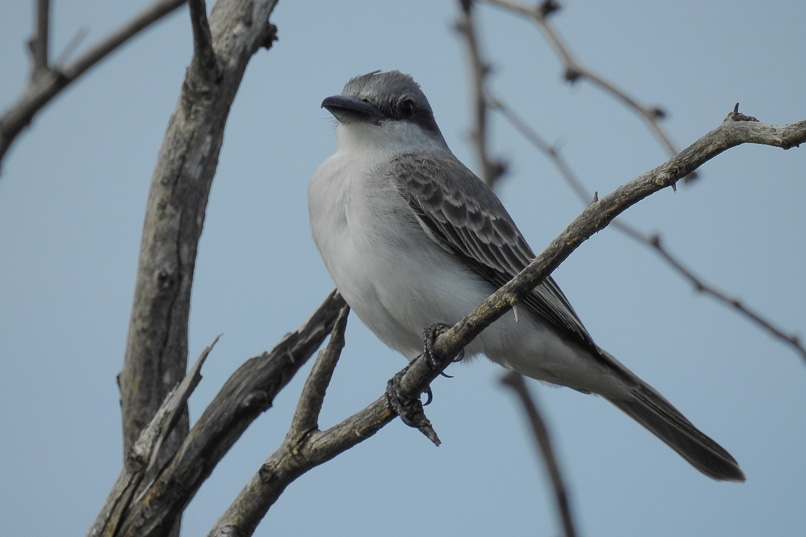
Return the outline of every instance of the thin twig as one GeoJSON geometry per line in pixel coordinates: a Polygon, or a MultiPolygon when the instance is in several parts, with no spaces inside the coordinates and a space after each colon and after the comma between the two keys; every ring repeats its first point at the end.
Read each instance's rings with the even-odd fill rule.
{"type": "Polygon", "coordinates": [[[50,70],[60,75],[62,72],[67,61],[78,48],[82,41],[86,38],[89,33],[88,27],[81,27],[72,37],[52,63],[50,70]]]}
{"type": "Polygon", "coordinates": [[[86,71],[141,31],[183,5],[185,0],[158,0],[152,4],[67,65],[56,69],[49,68],[37,79],[37,83],[28,85],[18,99],[0,115],[0,163],[13,142],[24,128],[29,125],[35,114],[45,106],[54,97],[86,71]]]}
{"type": "Polygon", "coordinates": [[[593,198],[584,185],[561,154],[558,148],[554,145],[550,144],[524,121],[515,111],[500,99],[488,92],[487,98],[490,108],[497,111],[515,127],[528,142],[549,158],[575,193],[584,204],[588,204],[593,198]]]}
{"type": "Polygon", "coordinates": [[[740,299],[730,296],[705,283],[673,256],[662,244],[659,236],[653,234],[648,240],[651,245],[671,266],[688,280],[698,292],[701,292],[734,309],[747,318],[764,329],[776,338],[790,345],[806,362],[806,349],[797,335],[786,333],[764,317],[745,306],[740,299]]]}
{"type": "Polygon", "coordinates": [[[581,63],[572,53],[569,46],[560,35],[558,30],[550,22],[550,14],[558,11],[558,6],[552,2],[545,2],[541,4],[531,5],[520,4],[509,0],[477,0],[502,8],[511,12],[525,16],[535,22],[546,39],[564,64],[565,78],[570,82],[574,82],[580,79],[586,79],[606,92],[619,99],[643,119],[665,148],[670,156],[676,154],[678,150],[670,135],[662,126],[660,121],[665,117],[665,112],[657,106],[650,106],[643,104],[608,80],[593,71],[581,63]],[[551,5],[550,9],[545,6],[551,5]]]}
{"type": "Polygon", "coordinates": [[[472,8],[472,0],[459,0],[462,12],[455,25],[456,29],[465,39],[471,67],[473,102],[473,114],[475,118],[475,123],[470,134],[480,161],[482,179],[492,188],[503,176],[506,170],[505,164],[499,159],[493,158],[490,154],[488,144],[488,107],[486,97],[486,81],[490,71],[490,65],[483,59],[477,35],[472,8]]]}
{"type": "Polygon", "coordinates": [[[339,312],[330,335],[329,343],[324,350],[320,352],[302,390],[287,438],[297,439],[310,431],[318,429],[318,420],[324,400],[325,394],[345,343],[344,334],[350,308],[345,304],[339,312]]]}
{"type": "Polygon", "coordinates": [[[32,68],[29,83],[36,83],[50,69],[49,62],[49,54],[50,0],[36,0],[36,14],[35,31],[33,36],[29,41],[29,46],[32,57],[32,68]]]}
{"type": "MultiPolygon", "coordinates": [[[[719,291],[712,285],[699,278],[666,248],[662,246],[659,235],[649,235],[620,220],[616,220],[610,225],[637,242],[651,248],[663,258],[677,273],[690,282],[695,289],[706,294],[726,306],[736,311],[775,337],[791,346],[806,360],[806,349],[797,335],[788,333],[745,305],[738,299],[719,291]]],[[[515,112],[499,98],[488,96],[491,108],[500,112],[532,145],[549,158],[583,203],[588,204],[594,197],[585,187],[558,150],[548,143],[515,112]]],[[[756,119],[740,113],[737,105],[725,120],[734,121],[753,121],[756,119]]]]}
{"type": "Polygon", "coordinates": [[[570,500],[562,473],[554,451],[548,428],[539,410],[535,399],[530,393],[522,376],[518,372],[510,371],[501,376],[501,383],[513,390],[518,397],[530,424],[536,445],[539,451],[547,473],[551,482],[557,509],[560,515],[565,537],[576,537],[575,525],[571,510],[570,500]]]}

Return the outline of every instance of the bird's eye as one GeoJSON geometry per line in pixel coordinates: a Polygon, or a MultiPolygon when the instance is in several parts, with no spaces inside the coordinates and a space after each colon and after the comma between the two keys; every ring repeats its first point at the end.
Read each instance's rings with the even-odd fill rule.
{"type": "Polygon", "coordinates": [[[408,98],[405,98],[400,101],[399,106],[399,114],[402,119],[407,119],[411,118],[414,114],[415,109],[415,105],[412,99],[408,98]]]}

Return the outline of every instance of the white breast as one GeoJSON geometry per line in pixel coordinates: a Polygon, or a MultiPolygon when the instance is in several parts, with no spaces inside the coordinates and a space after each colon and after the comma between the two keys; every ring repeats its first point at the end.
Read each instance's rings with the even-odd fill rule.
{"type": "MultiPolygon", "coordinates": [[[[309,184],[308,199],[313,238],[337,287],[355,314],[385,343],[411,360],[423,350],[423,328],[435,323],[453,324],[470,312],[495,290],[491,285],[427,237],[406,202],[389,179],[381,176],[376,170],[393,155],[364,142],[358,145],[343,147],[320,166],[309,184]]],[[[601,373],[591,360],[573,348],[527,312],[521,311],[517,323],[511,311],[484,331],[466,350],[467,356],[482,352],[495,361],[535,378],[586,389],[601,373]]]]}
{"type": "MultiPolygon", "coordinates": [[[[409,208],[392,183],[372,172],[392,155],[378,151],[358,156],[353,152],[340,150],[321,165],[309,185],[308,198],[313,238],[333,279],[348,303],[359,317],[379,338],[411,359],[422,350],[422,328],[437,322],[452,323],[468,312],[483,298],[471,304],[457,287],[459,274],[451,259],[424,234],[409,208]],[[433,305],[448,303],[462,313],[448,312],[433,305]]],[[[475,279],[475,275],[467,271],[465,277],[475,279]]]]}

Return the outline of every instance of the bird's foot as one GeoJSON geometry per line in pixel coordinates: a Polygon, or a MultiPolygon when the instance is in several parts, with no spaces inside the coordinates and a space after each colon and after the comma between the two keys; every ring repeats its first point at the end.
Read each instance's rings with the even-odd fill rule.
{"type": "MultiPolygon", "coordinates": [[[[418,429],[438,447],[441,443],[437,435],[430,422],[424,413],[423,404],[418,397],[413,397],[407,394],[403,394],[400,386],[400,382],[407,369],[407,368],[398,373],[388,382],[386,392],[387,403],[392,411],[398,415],[405,424],[418,429]]],[[[432,399],[432,394],[429,387],[425,392],[428,398],[425,404],[429,404],[432,399]]]]}
{"type": "MultiPolygon", "coordinates": [[[[451,327],[443,323],[436,323],[428,326],[424,330],[424,353],[426,362],[432,370],[439,371],[441,376],[452,378],[452,376],[447,374],[442,371],[443,367],[435,355],[434,350],[434,344],[439,335],[449,330],[451,327]]],[[[459,362],[464,358],[465,352],[463,348],[451,362],[459,362]]]]}

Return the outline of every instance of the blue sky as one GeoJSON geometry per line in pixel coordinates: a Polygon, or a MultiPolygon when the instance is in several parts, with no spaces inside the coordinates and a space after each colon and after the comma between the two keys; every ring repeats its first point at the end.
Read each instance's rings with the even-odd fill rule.
{"type": "MultiPolygon", "coordinates": [[[[160,143],[190,58],[191,36],[185,10],[154,27],[83,78],[40,113],[5,158],[0,179],[0,493],[0,517],[8,534],[84,534],[120,471],[122,453],[116,375],[121,368],[147,189],[160,143]]],[[[554,274],[596,341],[652,384],[738,459],[749,480],[743,485],[715,483],[696,472],[664,445],[602,399],[531,383],[547,415],[567,478],[580,529],[585,535],[795,535],[805,528],[806,372],[801,358],[742,318],[696,293],[653,254],[610,229],[588,240],[554,274]]],[[[420,2],[280,2],[272,19],[279,29],[279,43],[252,59],[231,113],[201,240],[192,300],[189,358],[194,359],[219,332],[224,335],[203,369],[204,379],[189,403],[193,420],[235,368],[300,325],[333,286],[309,236],[305,192],[311,173],[335,149],[333,119],[318,105],[353,76],[377,69],[398,69],[413,75],[429,97],[442,131],[457,157],[477,169],[468,134],[470,123],[465,49],[453,29],[456,3],[420,2]]],[[[521,415],[510,394],[498,386],[501,369],[483,359],[453,367],[454,379],[437,379],[429,415],[444,443],[438,448],[397,421],[353,450],[296,480],[270,511],[256,535],[554,535],[559,531],[549,492],[521,415]]],[[[734,105],[770,124],[802,120],[806,114],[806,50],[801,46],[806,4],[794,0],[767,2],[567,2],[554,21],[581,61],[646,103],[662,105],[670,114],[665,124],[681,148],[718,125],[734,105]]],[[[628,211],[623,219],[645,231],[661,233],[665,244],[701,276],[759,310],[784,329],[804,335],[806,158],[803,151],[745,146],[728,151],[704,166],[698,183],[659,193],[628,211]]],[[[494,66],[491,86],[544,136],[557,144],[589,189],[602,195],[665,160],[665,153],[637,116],[587,83],[563,84],[560,65],[532,24],[494,9],[479,9],[484,50],[494,66]]],[[[497,116],[492,123],[492,150],[509,161],[511,172],[498,192],[534,249],[540,251],[583,208],[552,166],[497,116]]],[[[221,463],[186,511],[183,535],[203,535],[284,436],[302,382],[296,378],[221,463]]],[[[345,352],[328,393],[321,422],[324,427],[373,401],[404,362],[351,317],[345,352]]],[[[81,28],[87,28],[86,48],[146,3],[83,1],[54,3],[52,51],[57,55],[81,28]]],[[[0,107],[16,98],[29,71],[24,43],[30,34],[32,9],[28,2],[5,2],[0,11],[0,107]]]]}

